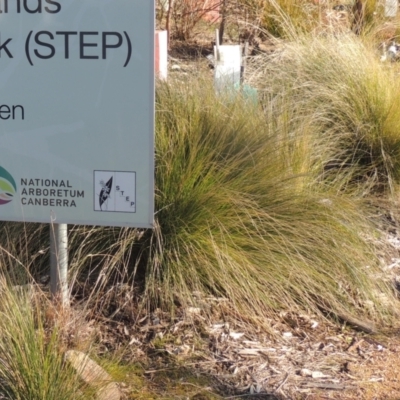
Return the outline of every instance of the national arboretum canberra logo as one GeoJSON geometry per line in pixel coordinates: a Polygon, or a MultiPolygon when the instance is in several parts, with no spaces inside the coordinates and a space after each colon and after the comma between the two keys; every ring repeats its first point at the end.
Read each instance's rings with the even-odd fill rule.
{"type": "Polygon", "coordinates": [[[8,203],[12,201],[17,190],[16,184],[14,179],[11,175],[7,170],[0,166],[0,205],[3,205],[8,203]]]}

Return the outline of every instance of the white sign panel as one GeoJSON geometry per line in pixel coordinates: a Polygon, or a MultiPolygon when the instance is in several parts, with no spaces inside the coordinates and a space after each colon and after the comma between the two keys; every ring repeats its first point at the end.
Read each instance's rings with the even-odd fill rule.
{"type": "Polygon", "coordinates": [[[140,227],[151,227],[153,223],[154,201],[154,2],[150,0],[0,0],[0,220],[140,227]]]}

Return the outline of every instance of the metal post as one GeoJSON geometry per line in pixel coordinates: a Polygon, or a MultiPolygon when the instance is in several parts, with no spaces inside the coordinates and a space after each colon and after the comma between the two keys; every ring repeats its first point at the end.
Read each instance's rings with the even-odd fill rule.
{"type": "Polygon", "coordinates": [[[69,306],[68,282],[67,278],[68,270],[68,247],[67,224],[56,224],[52,223],[50,226],[50,284],[52,297],[59,300],[62,306],[69,306]]]}

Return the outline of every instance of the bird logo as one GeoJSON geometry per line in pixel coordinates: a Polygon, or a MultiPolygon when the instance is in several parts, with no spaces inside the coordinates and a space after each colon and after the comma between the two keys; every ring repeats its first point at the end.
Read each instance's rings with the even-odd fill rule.
{"type": "Polygon", "coordinates": [[[103,211],[103,206],[107,207],[108,199],[110,198],[110,194],[112,189],[113,179],[112,175],[109,180],[106,183],[102,180],[101,179],[100,184],[102,188],[99,195],[99,202],[100,210],[103,211]]]}

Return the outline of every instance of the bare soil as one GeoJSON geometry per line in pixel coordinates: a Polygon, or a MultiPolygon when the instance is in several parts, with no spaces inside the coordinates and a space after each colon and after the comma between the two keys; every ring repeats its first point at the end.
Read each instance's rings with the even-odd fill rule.
{"type": "Polygon", "coordinates": [[[128,366],[126,375],[122,379],[122,387],[127,399],[277,399],[347,399],[400,399],[400,329],[391,328],[373,335],[360,332],[348,325],[321,320],[311,315],[281,314],[280,321],[268,320],[273,335],[247,321],[235,320],[230,313],[229,306],[225,299],[209,298],[205,302],[211,303],[215,310],[215,319],[205,319],[201,308],[180,310],[180,315],[173,318],[165,313],[158,312],[143,318],[135,326],[123,321],[104,324],[101,330],[100,345],[105,353],[121,349],[123,355],[119,363],[128,366]]]}

